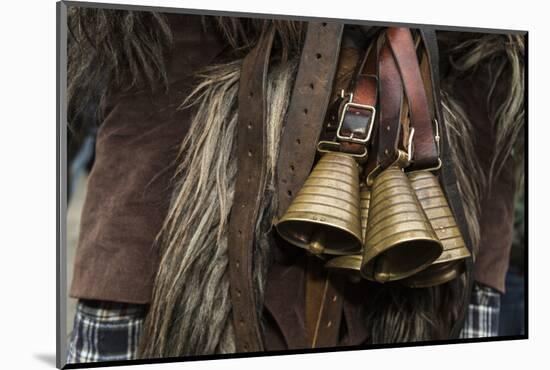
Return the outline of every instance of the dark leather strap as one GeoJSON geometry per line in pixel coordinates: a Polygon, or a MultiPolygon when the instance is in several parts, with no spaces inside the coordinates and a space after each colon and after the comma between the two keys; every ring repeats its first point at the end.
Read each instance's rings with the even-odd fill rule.
{"type": "MultiPolygon", "coordinates": [[[[460,194],[458,190],[456,175],[453,163],[447,141],[447,130],[442,111],[440,86],[439,77],[439,57],[437,40],[435,30],[427,29],[422,29],[421,34],[427,55],[430,67],[430,78],[434,113],[440,128],[440,158],[442,162],[442,167],[439,176],[440,182],[453,213],[467,247],[473,256],[471,238],[467,226],[466,219],[460,194]]],[[[473,259],[471,257],[466,259],[466,267],[468,279],[466,290],[466,299],[465,304],[461,308],[458,319],[451,330],[450,337],[454,339],[458,338],[462,329],[467,311],[468,304],[473,288],[473,259]]]]}
{"type": "Polygon", "coordinates": [[[389,44],[385,42],[380,51],[379,61],[380,99],[377,162],[381,169],[385,169],[396,160],[398,153],[398,144],[400,135],[401,123],[401,110],[403,102],[403,85],[400,77],[398,68],[391,51],[389,44]]]}
{"type": "Polygon", "coordinates": [[[377,44],[369,48],[366,52],[356,77],[353,81],[352,87],[353,99],[348,103],[362,105],[374,108],[372,110],[351,105],[341,113],[342,123],[340,133],[343,137],[348,137],[351,139],[339,138],[335,138],[341,142],[340,151],[345,153],[358,154],[364,153],[365,149],[368,143],[359,143],[352,141],[355,139],[365,140],[368,136],[369,132],[374,124],[375,114],[375,110],[378,94],[377,59],[377,44]]]}
{"type": "Polygon", "coordinates": [[[333,347],[338,345],[343,309],[343,296],[338,292],[343,291],[345,284],[345,276],[335,273],[329,271],[324,281],[325,281],[322,302],[320,306],[313,338],[312,341],[312,348],[333,347]]]}
{"type": "Polygon", "coordinates": [[[415,46],[410,29],[390,27],[387,32],[387,38],[396,61],[403,83],[410,111],[410,117],[411,125],[415,130],[413,141],[414,143],[414,161],[411,166],[411,169],[419,169],[432,168],[437,166],[439,162],[439,158],[435,141],[432,122],[429,109],[426,93],[423,82],[415,46]]]}
{"type": "Polygon", "coordinates": [[[343,282],[341,274],[332,274],[324,268],[324,262],[317,257],[313,256],[308,256],[306,291],[306,319],[309,341],[309,347],[314,348],[337,346],[339,339],[341,319],[342,317],[343,298],[340,291],[343,291],[343,282]]]}
{"type": "Polygon", "coordinates": [[[420,31],[425,50],[424,50],[428,61],[429,73],[429,80],[430,88],[427,90],[431,92],[431,97],[428,93],[428,98],[431,102],[431,110],[432,116],[436,118],[440,125],[443,121],[443,117],[441,101],[441,95],[439,81],[439,58],[437,38],[435,30],[431,29],[421,29],[420,31]]]}
{"type": "Polygon", "coordinates": [[[237,352],[257,352],[263,350],[262,335],[257,310],[257,303],[254,295],[253,278],[254,232],[261,199],[263,197],[266,185],[266,167],[267,155],[266,144],[267,104],[266,97],[267,73],[274,36],[274,30],[272,26],[260,39],[259,44],[244,58],[241,73],[238,100],[239,106],[236,150],[237,160],[237,172],[233,205],[230,213],[228,241],[230,287],[237,352]]]}
{"type": "Polygon", "coordinates": [[[295,195],[302,186],[310,172],[315,156],[317,142],[323,126],[327,106],[329,101],[338,60],[343,28],[343,23],[309,22],[308,28],[297,74],[287,114],[286,123],[282,134],[277,169],[278,207],[278,217],[282,216],[287,209],[295,195]]]}

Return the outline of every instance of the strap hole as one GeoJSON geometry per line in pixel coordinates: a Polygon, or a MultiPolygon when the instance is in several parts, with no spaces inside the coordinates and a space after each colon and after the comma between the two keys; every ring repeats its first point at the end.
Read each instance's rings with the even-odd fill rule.
{"type": "Polygon", "coordinates": [[[252,152],[250,149],[248,152],[248,156],[251,157],[252,157],[252,152]]]}
{"type": "Polygon", "coordinates": [[[322,24],[323,27],[326,27],[327,25],[326,21],[325,23],[324,21],[322,24]]]}
{"type": "Polygon", "coordinates": [[[303,111],[306,116],[308,114],[308,110],[306,107],[303,111]]]}
{"type": "Polygon", "coordinates": [[[249,130],[252,129],[252,122],[249,122],[247,126],[247,127],[249,130]]]}
{"type": "Polygon", "coordinates": [[[254,95],[254,94],[251,90],[251,92],[249,92],[249,96],[251,99],[254,95]]]}
{"type": "Polygon", "coordinates": [[[332,321],[329,321],[327,324],[327,328],[330,328],[332,325],[332,321]]]}
{"type": "Polygon", "coordinates": [[[312,91],[314,88],[314,83],[310,83],[310,84],[309,86],[312,91]]]}
{"type": "Polygon", "coordinates": [[[294,165],[290,165],[290,170],[292,171],[296,170],[295,169],[294,165]]]}
{"type": "Polygon", "coordinates": [[[322,55],[319,53],[317,53],[316,56],[317,59],[321,59],[322,55]]]}
{"type": "Polygon", "coordinates": [[[293,191],[289,190],[288,189],[287,194],[289,197],[292,197],[292,192],[293,191]]]}
{"type": "Polygon", "coordinates": [[[300,145],[301,144],[301,140],[300,139],[296,139],[296,144],[300,145]]]}
{"type": "Polygon", "coordinates": [[[239,235],[242,235],[242,230],[239,229],[238,232],[239,235]]]}

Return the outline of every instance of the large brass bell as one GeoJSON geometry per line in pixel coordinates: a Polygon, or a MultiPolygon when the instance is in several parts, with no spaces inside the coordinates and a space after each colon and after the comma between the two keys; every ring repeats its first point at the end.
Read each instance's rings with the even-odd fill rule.
{"type": "Polygon", "coordinates": [[[354,158],[345,154],[334,152],[330,152],[323,155],[286,212],[276,225],[278,231],[282,238],[295,245],[309,250],[313,254],[325,254],[342,255],[360,252],[362,244],[361,225],[359,202],[359,171],[358,166],[354,158]]]}
{"type": "Polygon", "coordinates": [[[427,287],[445,283],[457,277],[465,271],[465,258],[469,257],[470,253],[467,248],[457,225],[455,219],[437,179],[431,172],[425,171],[418,171],[409,174],[409,179],[418,199],[443,247],[443,252],[439,258],[430,266],[426,269],[402,281],[402,283],[411,287],[427,287]]]}
{"type": "MultiPolygon", "coordinates": [[[[325,265],[326,268],[333,269],[343,273],[347,274],[352,281],[356,282],[360,281],[361,277],[360,273],[362,258],[362,253],[356,254],[333,257],[325,265]]],[[[371,191],[365,184],[361,184],[360,191],[361,225],[361,232],[364,241],[367,225],[371,191]]]]}
{"type": "Polygon", "coordinates": [[[426,268],[441,255],[443,247],[420,205],[407,177],[401,168],[397,166],[391,166],[376,177],[373,183],[363,255],[361,273],[364,278],[380,282],[384,282],[402,279],[410,276],[426,268]]]}

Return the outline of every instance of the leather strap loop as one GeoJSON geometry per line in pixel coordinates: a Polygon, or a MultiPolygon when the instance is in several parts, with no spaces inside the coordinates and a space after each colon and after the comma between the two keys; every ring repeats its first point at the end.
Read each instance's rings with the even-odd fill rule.
{"type": "Polygon", "coordinates": [[[377,45],[373,45],[367,50],[357,76],[353,81],[352,94],[352,100],[343,106],[344,111],[340,112],[342,122],[339,133],[343,137],[337,137],[341,144],[340,151],[345,153],[358,154],[364,153],[367,142],[362,143],[356,141],[370,139],[370,135],[373,129],[375,118],[377,100],[378,96],[377,57],[377,45]]]}
{"type": "Polygon", "coordinates": [[[414,169],[419,169],[436,167],[439,162],[439,158],[435,141],[429,107],[419,65],[415,47],[411,32],[409,28],[398,28],[390,27],[387,32],[387,38],[396,61],[403,83],[410,111],[410,116],[411,126],[415,129],[414,140],[414,161],[410,168],[414,169]]]}
{"type": "Polygon", "coordinates": [[[297,74],[287,114],[286,122],[281,138],[279,156],[277,166],[278,210],[278,217],[282,217],[296,194],[306,180],[313,164],[316,152],[316,145],[323,126],[327,106],[329,102],[338,60],[343,29],[343,23],[309,22],[308,28],[297,74]]]}
{"type": "Polygon", "coordinates": [[[237,172],[233,205],[230,213],[228,240],[230,287],[237,352],[257,352],[263,350],[263,344],[253,281],[254,231],[261,201],[266,187],[266,171],[265,164],[267,159],[266,136],[267,103],[266,98],[267,73],[274,36],[274,27],[271,28],[261,37],[259,43],[245,58],[242,65],[238,99],[238,123],[236,148],[237,162],[237,172]]]}
{"type": "Polygon", "coordinates": [[[441,97],[439,81],[439,57],[437,39],[435,30],[431,29],[421,29],[420,31],[425,50],[424,50],[427,60],[429,71],[429,80],[431,89],[427,89],[432,92],[430,100],[430,95],[428,95],[428,99],[432,102],[431,104],[432,116],[434,116],[441,126],[443,119],[441,101],[441,97]]]}
{"type": "Polygon", "coordinates": [[[403,103],[403,85],[399,75],[399,70],[387,42],[383,44],[380,53],[379,61],[380,97],[380,111],[379,118],[377,162],[381,169],[385,169],[394,162],[398,154],[398,145],[401,129],[400,118],[401,120],[401,110],[403,103]]]}

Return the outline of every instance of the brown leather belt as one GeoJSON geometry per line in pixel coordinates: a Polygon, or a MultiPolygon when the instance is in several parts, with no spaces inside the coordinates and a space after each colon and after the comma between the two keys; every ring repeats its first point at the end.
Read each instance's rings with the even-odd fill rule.
{"type": "Polygon", "coordinates": [[[323,126],[327,106],[329,101],[337,65],[343,28],[342,23],[310,22],[308,28],[294,87],[292,93],[285,126],[281,138],[279,156],[277,165],[278,217],[282,217],[294,197],[302,186],[310,172],[316,153],[316,145],[323,126]]]}
{"type": "Polygon", "coordinates": [[[410,110],[410,117],[411,125],[415,130],[413,141],[414,143],[414,161],[411,166],[412,169],[423,169],[436,167],[439,163],[439,159],[428,102],[420,70],[415,46],[410,29],[406,28],[398,28],[390,27],[387,32],[387,38],[399,70],[410,110]]]}
{"type": "MultiPolygon", "coordinates": [[[[309,174],[315,158],[317,141],[324,125],[327,106],[330,100],[337,65],[340,52],[340,46],[343,29],[343,24],[310,22],[307,32],[285,125],[281,140],[279,156],[277,165],[278,199],[278,217],[282,216],[301,187],[309,174]]],[[[336,288],[340,283],[339,277],[325,276],[323,292],[315,324],[313,339],[311,343],[311,347],[335,346],[338,341],[342,310],[342,299],[336,288]]]]}
{"type": "Polygon", "coordinates": [[[267,156],[266,143],[267,105],[266,99],[267,73],[274,37],[274,30],[272,26],[260,39],[259,43],[245,58],[242,65],[238,99],[239,105],[236,151],[237,159],[237,171],[233,204],[229,222],[228,243],[230,288],[233,320],[236,342],[237,352],[256,352],[264,350],[253,283],[254,231],[261,201],[266,187],[266,166],[267,156]]]}
{"type": "Polygon", "coordinates": [[[329,272],[324,268],[324,262],[317,257],[308,255],[306,289],[306,326],[308,333],[310,348],[331,347],[337,345],[339,340],[340,328],[343,310],[343,298],[342,294],[345,284],[345,277],[340,275],[329,272]]]}
{"type": "Polygon", "coordinates": [[[366,152],[374,125],[376,112],[376,105],[378,96],[377,55],[377,45],[373,45],[367,50],[359,69],[356,77],[352,82],[350,89],[352,93],[348,99],[350,101],[344,101],[339,113],[341,121],[338,125],[335,138],[340,144],[340,151],[347,153],[359,155],[366,152]]]}
{"type": "Polygon", "coordinates": [[[401,131],[401,110],[403,103],[403,86],[400,78],[398,68],[390,49],[388,42],[384,42],[380,51],[379,64],[380,92],[378,138],[377,162],[381,169],[386,168],[396,160],[398,153],[398,143],[401,131]]]}

